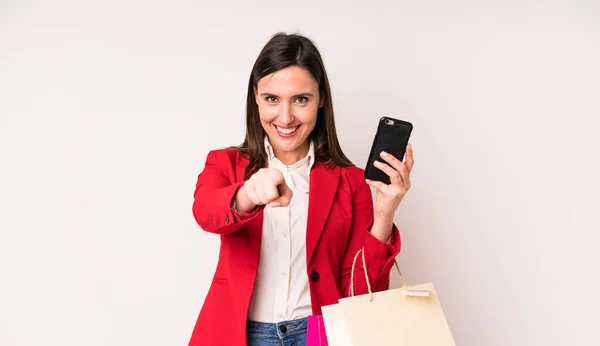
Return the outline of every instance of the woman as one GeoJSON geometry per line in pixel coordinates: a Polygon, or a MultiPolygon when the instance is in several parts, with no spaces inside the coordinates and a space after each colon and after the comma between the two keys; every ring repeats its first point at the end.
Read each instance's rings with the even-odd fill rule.
{"type": "MultiPolygon", "coordinates": [[[[336,133],[330,87],[320,54],[312,41],[300,35],[276,34],[264,47],[253,66],[248,88],[245,142],[239,147],[211,151],[208,155],[204,170],[199,174],[193,202],[193,215],[203,230],[220,235],[221,243],[219,259],[213,281],[195,326],[189,346],[218,346],[305,345],[307,316],[321,314],[321,306],[337,303],[338,299],[349,295],[351,265],[356,253],[364,248],[369,281],[373,291],[387,290],[390,271],[400,248],[400,234],[393,222],[394,213],[410,186],[410,172],[413,165],[412,150],[408,145],[406,163],[382,152],[381,159],[390,165],[379,164],[380,168],[391,177],[391,184],[365,181],[362,170],[351,163],[341,150],[336,133]],[[374,207],[369,185],[376,189],[376,202],[374,207]]],[[[365,276],[357,275],[354,282],[355,294],[368,293],[365,276]]],[[[363,273],[362,262],[355,269],[363,273]]]]}

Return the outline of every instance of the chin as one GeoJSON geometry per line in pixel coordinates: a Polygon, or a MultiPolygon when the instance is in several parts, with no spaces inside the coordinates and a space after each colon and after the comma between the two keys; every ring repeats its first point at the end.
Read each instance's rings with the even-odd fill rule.
{"type": "Polygon", "coordinates": [[[275,138],[275,139],[271,141],[271,145],[275,146],[276,148],[286,152],[291,151],[298,150],[301,146],[302,142],[294,140],[293,141],[277,138],[275,138]]]}
{"type": "Polygon", "coordinates": [[[298,132],[295,136],[289,137],[282,136],[278,132],[274,133],[269,133],[269,141],[273,147],[284,152],[292,152],[301,149],[304,143],[308,140],[308,136],[304,136],[304,135],[298,132]]]}

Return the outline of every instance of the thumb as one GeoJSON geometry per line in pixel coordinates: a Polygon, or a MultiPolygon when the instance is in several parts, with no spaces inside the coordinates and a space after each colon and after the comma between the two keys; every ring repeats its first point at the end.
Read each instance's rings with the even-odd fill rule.
{"type": "Polygon", "coordinates": [[[284,182],[278,186],[279,193],[280,197],[273,201],[271,204],[272,207],[285,207],[289,205],[293,196],[293,192],[285,182],[284,182]]]}

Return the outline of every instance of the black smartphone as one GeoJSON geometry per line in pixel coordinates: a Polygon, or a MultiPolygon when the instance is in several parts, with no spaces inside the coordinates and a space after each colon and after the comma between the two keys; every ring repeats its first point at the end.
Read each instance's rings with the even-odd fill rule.
{"type": "Polygon", "coordinates": [[[390,185],[390,178],[386,173],[374,166],[375,159],[385,164],[388,164],[380,155],[383,150],[404,162],[404,157],[406,153],[406,149],[414,126],[409,122],[388,117],[382,117],[379,122],[375,136],[367,162],[364,174],[365,178],[370,180],[383,182],[390,185]]]}

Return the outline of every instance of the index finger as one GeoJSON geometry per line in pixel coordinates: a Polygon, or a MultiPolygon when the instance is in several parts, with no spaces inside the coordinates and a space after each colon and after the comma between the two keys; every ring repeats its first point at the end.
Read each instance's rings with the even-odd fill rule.
{"type": "Polygon", "coordinates": [[[273,200],[273,206],[280,206],[285,207],[289,205],[293,196],[293,192],[285,182],[278,186],[279,196],[274,202],[273,200]]]}
{"type": "Polygon", "coordinates": [[[402,162],[397,158],[391,154],[384,151],[382,151],[380,155],[390,166],[400,173],[402,170],[402,162]]]}

